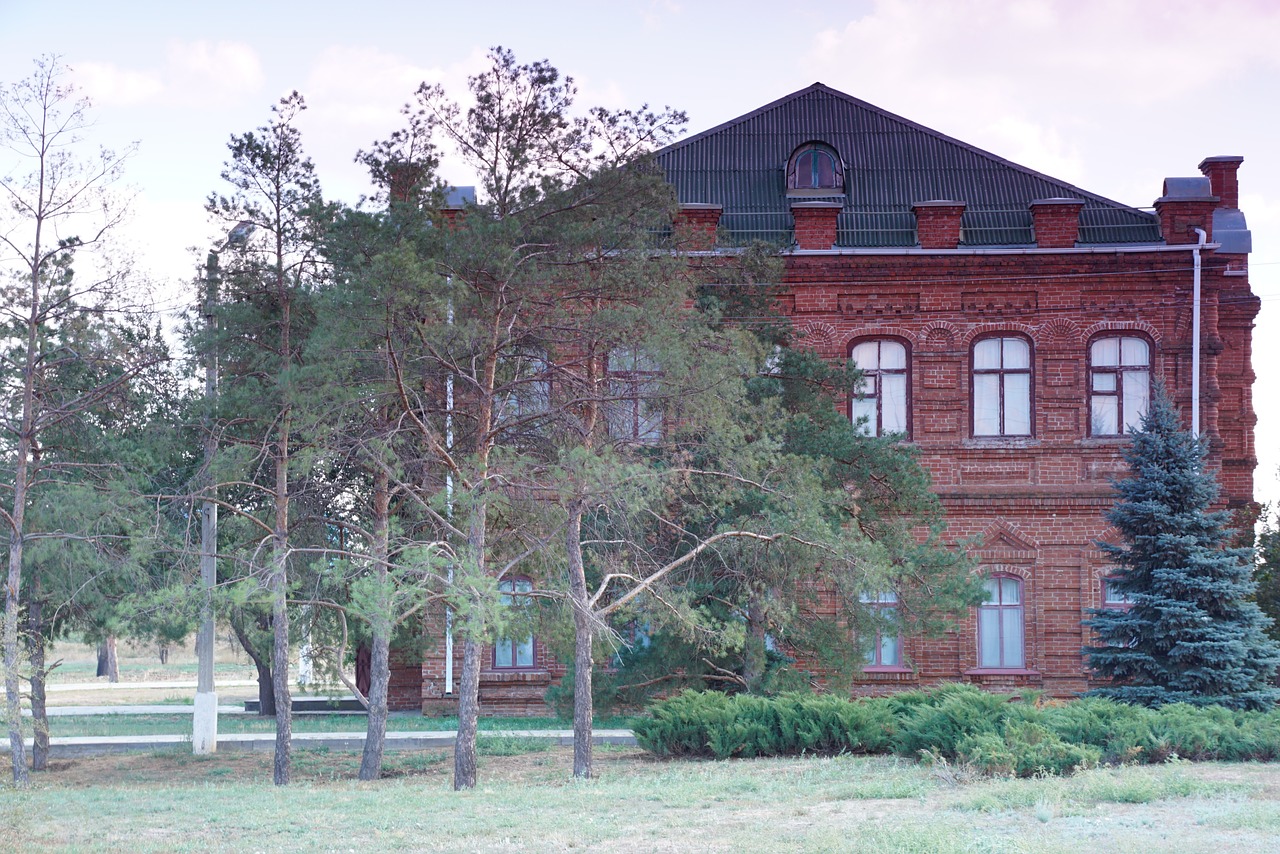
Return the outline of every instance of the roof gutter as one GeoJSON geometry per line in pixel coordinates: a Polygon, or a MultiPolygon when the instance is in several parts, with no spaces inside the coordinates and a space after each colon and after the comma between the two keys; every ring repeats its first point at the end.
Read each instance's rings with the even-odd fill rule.
{"type": "MultiPolygon", "coordinates": [[[[786,250],[781,254],[811,256],[872,255],[927,255],[931,256],[1008,255],[1115,254],[1192,251],[1218,249],[1220,244],[1203,242],[1199,244],[1142,244],[1064,248],[1016,247],[962,247],[954,249],[923,249],[919,247],[844,247],[827,250],[786,250]]],[[[716,254],[710,253],[687,253],[689,254],[716,254]]]]}

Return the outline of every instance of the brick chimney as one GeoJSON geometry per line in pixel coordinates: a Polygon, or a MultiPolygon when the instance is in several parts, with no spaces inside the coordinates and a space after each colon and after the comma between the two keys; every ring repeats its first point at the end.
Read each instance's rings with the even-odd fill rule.
{"type": "Polygon", "coordinates": [[[1239,209],[1237,171],[1244,158],[1240,156],[1214,156],[1203,159],[1198,168],[1210,181],[1212,194],[1220,199],[1220,208],[1239,209]]]}
{"type": "Polygon", "coordinates": [[[716,246],[718,225],[723,209],[722,205],[702,203],[684,203],[676,214],[674,222],[677,240],[683,248],[693,251],[703,251],[712,249],[716,246]]]}
{"type": "Polygon", "coordinates": [[[917,240],[920,247],[926,249],[956,249],[960,241],[962,216],[966,206],[965,202],[949,200],[917,201],[912,208],[917,220],[917,240]]]}
{"type": "Polygon", "coordinates": [[[1213,211],[1218,207],[1220,199],[1212,192],[1211,180],[1206,177],[1171,177],[1164,180],[1163,195],[1153,203],[1160,221],[1161,234],[1168,245],[1198,243],[1198,236],[1193,229],[1200,228],[1205,231],[1209,242],[1213,241],[1213,211]]]}
{"type": "Polygon", "coordinates": [[[837,235],[837,218],[844,205],[840,202],[814,201],[803,202],[797,201],[791,204],[797,248],[804,250],[831,250],[835,244],[837,235]]]}
{"type": "Polygon", "coordinates": [[[1063,198],[1034,199],[1030,204],[1034,236],[1038,247],[1045,248],[1074,248],[1079,238],[1079,228],[1080,214],[1084,201],[1079,199],[1063,198]]]}
{"type": "Polygon", "coordinates": [[[439,211],[443,219],[445,228],[449,231],[453,231],[457,229],[461,223],[465,210],[461,207],[442,207],[439,211]]]}

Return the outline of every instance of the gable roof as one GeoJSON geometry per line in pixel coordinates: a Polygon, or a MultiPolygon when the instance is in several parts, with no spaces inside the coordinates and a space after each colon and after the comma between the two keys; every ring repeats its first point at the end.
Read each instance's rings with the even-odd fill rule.
{"type": "Polygon", "coordinates": [[[837,221],[837,246],[910,246],[916,244],[914,202],[951,199],[966,202],[961,245],[1033,245],[1029,203],[1039,198],[1082,198],[1080,244],[1160,243],[1158,221],[1155,215],[1126,206],[1014,163],[817,83],[659,151],[656,156],[682,203],[705,203],[722,205],[721,226],[739,239],[791,240],[792,219],[784,181],[788,158],[801,145],[819,140],[835,148],[844,162],[847,194],[832,199],[845,202],[837,221]]]}

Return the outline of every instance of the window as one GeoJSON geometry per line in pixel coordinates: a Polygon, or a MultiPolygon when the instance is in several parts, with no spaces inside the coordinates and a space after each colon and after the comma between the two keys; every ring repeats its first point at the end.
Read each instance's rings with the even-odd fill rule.
{"type": "Polygon", "coordinates": [[[1124,336],[1094,339],[1090,347],[1090,422],[1090,436],[1110,436],[1121,435],[1138,426],[1149,405],[1150,393],[1150,348],[1146,340],[1138,337],[1124,336]]]}
{"type": "Polygon", "coordinates": [[[639,351],[627,348],[619,348],[612,351],[608,356],[609,399],[604,407],[609,434],[616,439],[646,444],[657,443],[662,436],[662,415],[656,402],[660,389],[661,373],[653,359],[639,351]]]}
{"type": "Polygon", "coordinates": [[[856,424],[865,419],[859,426],[867,435],[880,436],[894,433],[909,434],[909,379],[907,349],[904,343],[891,339],[874,339],[857,342],[851,349],[851,360],[864,374],[851,402],[851,417],[856,424]]]}
{"type": "Polygon", "coordinates": [[[992,337],[979,340],[973,347],[973,435],[995,437],[1026,437],[1032,435],[1032,395],[1031,344],[1021,337],[992,337]]]}
{"type": "MultiPolygon", "coordinates": [[[[501,638],[496,641],[494,647],[493,668],[498,669],[527,669],[535,666],[535,645],[533,636],[530,632],[522,637],[511,637],[501,638]]],[[[499,584],[502,605],[524,609],[529,606],[530,600],[529,594],[532,590],[532,583],[528,578],[503,579],[499,584]]]]}
{"type": "Polygon", "coordinates": [[[1007,575],[995,575],[984,582],[986,598],[978,611],[978,662],[980,668],[1011,669],[1021,669],[1025,666],[1024,647],[1024,613],[1022,599],[1022,581],[1016,577],[1007,575]]]}
{"type": "Polygon", "coordinates": [[[882,624],[877,628],[873,645],[866,653],[864,669],[887,668],[902,668],[902,641],[901,634],[893,628],[885,632],[884,623],[892,624],[896,620],[897,607],[896,594],[889,592],[861,596],[861,601],[867,605],[876,621],[882,624]]]}
{"type": "Polygon", "coordinates": [[[496,381],[499,388],[498,407],[495,420],[505,425],[518,436],[529,436],[537,433],[544,418],[536,418],[547,415],[551,407],[551,364],[546,351],[538,347],[520,347],[513,354],[500,359],[496,381]]]}
{"type": "Polygon", "coordinates": [[[839,157],[835,150],[821,143],[809,143],[798,148],[789,161],[787,176],[787,190],[811,191],[816,190],[831,191],[823,195],[844,193],[844,178],[843,167],[839,157]]]}
{"type": "Polygon", "coordinates": [[[1116,583],[1119,579],[1113,576],[1103,578],[1102,582],[1103,590],[1103,608],[1126,609],[1132,608],[1133,600],[1130,595],[1117,589],[1116,583]]]}

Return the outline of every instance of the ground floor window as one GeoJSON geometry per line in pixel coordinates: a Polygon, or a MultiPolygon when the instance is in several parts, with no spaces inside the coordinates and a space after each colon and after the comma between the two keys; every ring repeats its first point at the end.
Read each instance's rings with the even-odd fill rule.
{"type": "Polygon", "coordinates": [[[863,595],[862,600],[871,610],[878,623],[873,644],[866,652],[864,666],[868,668],[902,667],[902,639],[899,630],[891,627],[897,617],[897,601],[895,593],[886,592],[875,594],[863,595]]]}
{"type": "MultiPolygon", "coordinates": [[[[535,663],[535,643],[532,632],[521,636],[499,638],[494,645],[493,668],[500,669],[532,668],[535,663]]],[[[499,583],[502,605],[520,608],[526,608],[531,600],[528,595],[532,590],[532,582],[526,578],[505,579],[499,583]]]]}
{"type": "Polygon", "coordinates": [[[980,667],[1001,669],[1012,668],[1019,669],[1025,667],[1024,632],[1024,611],[1021,579],[1010,575],[993,575],[984,582],[986,598],[978,611],[978,662],[980,667]]]}

